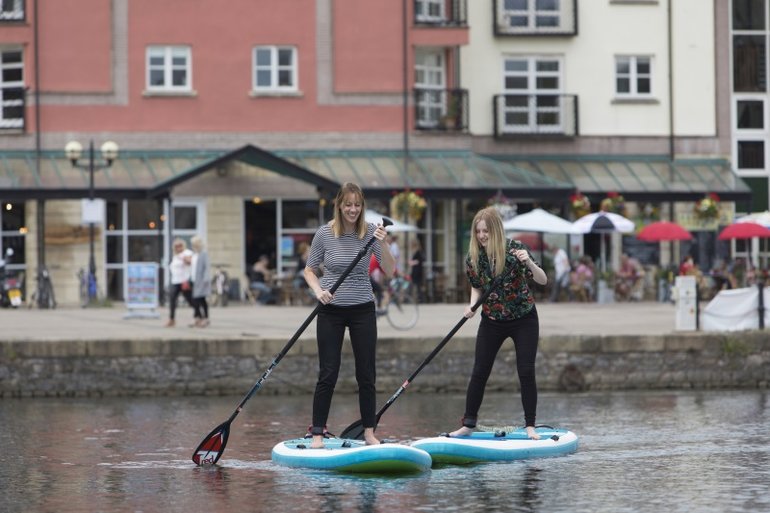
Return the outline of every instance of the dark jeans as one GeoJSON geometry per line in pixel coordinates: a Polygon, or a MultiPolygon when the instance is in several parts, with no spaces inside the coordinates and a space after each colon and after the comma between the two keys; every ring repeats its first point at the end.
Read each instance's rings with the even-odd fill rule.
{"type": "Polygon", "coordinates": [[[375,387],[376,373],[376,353],[377,331],[375,307],[373,302],[347,307],[327,305],[320,308],[317,320],[317,339],[319,362],[319,373],[313,403],[312,434],[321,434],[327,422],[328,416],[341,362],[341,353],[345,330],[348,327],[355,363],[355,372],[359,390],[359,406],[364,428],[375,427],[376,405],[376,391],[375,387]]]}
{"type": "Polygon", "coordinates": [[[176,306],[180,292],[190,306],[194,307],[194,303],[193,303],[191,287],[186,290],[182,290],[181,284],[172,284],[170,291],[169,314],[169,318],[174,321],[175,317],[176,306]]]}
{"type": "Polygon", "coordinates": [[[509,337],[513,338],[516,354],[516,362],[526,426],[535,426],[537,400],[537,389],[535,375],[535,363],[539,334],[539,323],[536,307],[522,318],[509,321],[494,321],[482,316],[477,335],[474,365],[467,390],[466,403],[463,425],[470,427],[475,427],[479,409],[482,403],[486,384],[490,375],[496,356],[505,340],[509,337]]]}
{"type": "Polygon", "coordinates": [[[207,300],[205,296],[193,298],[194,318],[199,319],[208,319],[209,316],[207,300]]]}

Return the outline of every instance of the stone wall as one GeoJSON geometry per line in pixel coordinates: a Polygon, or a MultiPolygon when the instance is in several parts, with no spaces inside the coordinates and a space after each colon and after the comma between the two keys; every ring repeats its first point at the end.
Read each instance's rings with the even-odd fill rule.
{"type": "MultiPolygon", "coordinates": [[[[127,340],[98,342],[0,342],[0,397],[115,396],[245,394],[266,370],[286,342],[275,340],[244,340],[198,341],[127,340]]],[[[568,391],[667,388],[767,388],[770,381],[770,342],[765,332],[745,332],[737,334],[679,334],[661,337],[625,336],[611,337],[546,337],[541,340],[537,364],[539,390],[564,390],[568,391]]],[[[413,380],[410,391],[464,392],[473,359],[473,338],[456,338],[413,380]]],[[[378,349],[378,388],[381,393],[393,393],[436,346],[435,340],[408,340],[380,339],[378,349]]],[[[297,342],[264,382],[260,393],[279,394],[310,394],[314,387],[317,365],[315,343],[297,342]]],[[[508,342],[498,356],[487,390],[516,390],[518,386],[512,345],[508,342]]],[[[346,344],[338,391],[354,392],[355,385],[350,348],[346,344]]]]}

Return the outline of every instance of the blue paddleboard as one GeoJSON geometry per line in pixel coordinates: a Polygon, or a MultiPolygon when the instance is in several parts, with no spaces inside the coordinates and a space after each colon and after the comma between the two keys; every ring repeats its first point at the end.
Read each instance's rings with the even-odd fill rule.
{"type": "Polygon", "coordinates": [[[422,472],[430,469],[432,464],[431,457],[423,450],[413,447],[396,443],[385,443],[377,445],[366,445],[364,441],[335,438],[324,439],[325,448],[321,449],[310,449],[311,438],[301,438],[280,442],[272,448],[272,459],[275,463],[285,466],[329,470],[356,473],[399,473],[422,472]]]}
{"type": "Polygon", "coordinates": [[[474,432],[470,436],[456,437],[440,436],[416,440],[411,446],[423,450],[430,455],[434,463],[457,464],[498,461],[507,461],[530,458],[554,456],[575,452],[578,445],[578,436],[569,430],[540,427],[537,431],[541,440],[532,440],[527,437],[525,429],[521,428],[506,432],[474,432]]]}

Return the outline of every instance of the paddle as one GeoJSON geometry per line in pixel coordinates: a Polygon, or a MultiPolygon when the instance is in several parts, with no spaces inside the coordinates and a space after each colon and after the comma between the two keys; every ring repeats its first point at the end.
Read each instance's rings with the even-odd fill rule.
{"type": "MultiPolygon", "coordinates": [[[[216,463],[223,453],[228,440],[231,423],[240,412],[247,401],[261,388],[263,383],[316,316],[323,305],[319,301],[314,309],[283,348],[274,358],[272,362],[259,379],[244,397],[230,417],[224,422],[216,427],[206,436],[193,453],[192,460],[196,465],[212,465],[216,463]]],[[[333,294],[339,287],[352,270],[367,253],[372,244],[376,240],[373,236],[360,251],[344,271],[329,291],[333,294]]],[[[384,228],[393,224],[391,220],[383,217],[382,222],[384,228]]]]}
{"type": "MultiPolygon", "coordinates": [[[[405,381],[376,414],[375,424],[375,428],[384,413],[406,389],[417,375],[441,350],[464,324],[469,319],[464,316],[442,340],[437,346],[423,361],[419,366],[405,381]]],[[[347,427],[340,435],[340,438],[355,439],[362,439],[364,431],[363,421],[360,419],[347,427]]],[[[497,285],[503,273],[496,278],[471,308],[474,312],[485,301],[492,291],[497,285]]]]}

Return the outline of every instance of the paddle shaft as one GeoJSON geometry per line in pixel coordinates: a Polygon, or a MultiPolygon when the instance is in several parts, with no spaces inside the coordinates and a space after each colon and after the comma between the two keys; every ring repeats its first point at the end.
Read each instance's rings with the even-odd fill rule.
{"type": "MultiPolygon", "coordinates": [[[[274,358],[270,365],[241,401],[227,422],[232,422],[242,409],[245,404],[262,386],[264,382],[287,353],[316,316],[324,304],[319,302],[310,314],[279,353],[274,358]]],[[[335,283],[328,291],[333,295],[353,269],[368,252],[371,246],[376,239],[373,235],[371,238],[358,253],[354,259],[343,272],[335,283]]],[[[383,218],[383,226],[386,227],[392,224],[391,220],[387,218],[383,218]]]]}

